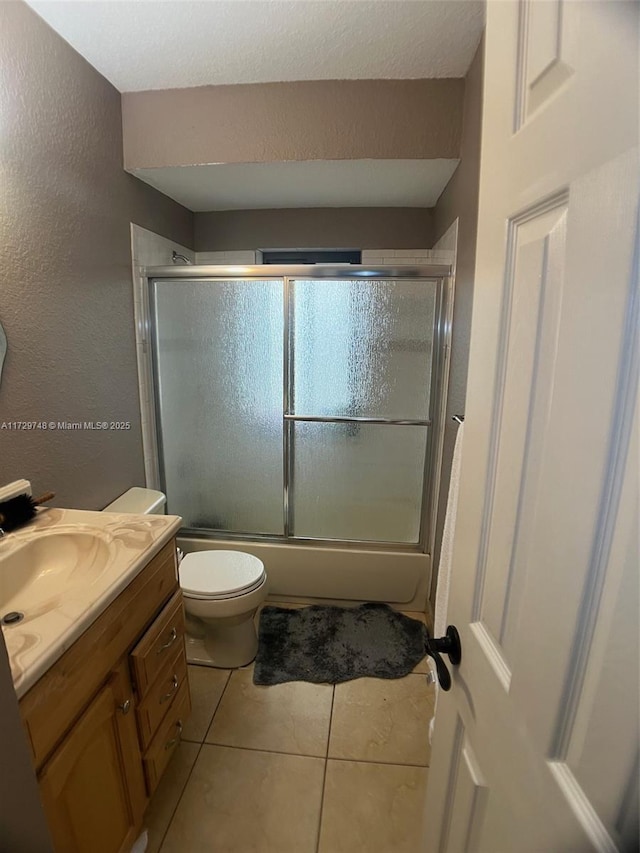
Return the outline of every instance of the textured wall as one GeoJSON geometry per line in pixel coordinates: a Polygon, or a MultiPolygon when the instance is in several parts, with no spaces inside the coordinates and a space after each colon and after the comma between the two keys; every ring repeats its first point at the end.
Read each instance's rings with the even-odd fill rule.
{"type": "Polygon", "coordinates": [[[195,214],[195,251],[224,251],[254,248],[356,248],[368,249],[393,247],[399,249],[431,246],[433,234],[432,208],[306,208],[297,209],[219,211],[195,214]]]}
{"type": "Polygon", "coordinates": [[[295,160],[457,158],[459,153],[464,83],[463,79],[434,79],[430,80],[342,80],[204,87],[123,93],[124,160],[126,169],[213,163],[241,163],[295,160]]]}
{"type": "Polygon", "coordinates": [[[123,171],[120,94],[22,2],[0,3],[0,70],[3,84],[0,90],[0,254],[0,318],[6,329],[9,347],[0,390],[0,421],[130,421],[129,431],[0,431],[0,483],[22,476],[32,480],[35,492],[51,488],[57,492],[57,505],[99,509],[131,485],[144,482],[133,322],[130,239],[130,220],[190,246],[192,242],[193,214],[123,171]]]}
{"type": "Polygon", "coordinates": [[[452,415],[464,413],[465,407],[472,311],[478,211],[483,83],[484,38],[480,43],[466,78],[463,123],[459,166],[439,199],[434,211],[434,237],[437,242],[457,217],[458,221],[458,236],[456,270],[456,289],[452,335],[451,361],[441,490],[436,535],[432,584],[432,601],[434,594],[442,531],[446,506],[452,458],[457,426],[452,420],[452,415]]]}

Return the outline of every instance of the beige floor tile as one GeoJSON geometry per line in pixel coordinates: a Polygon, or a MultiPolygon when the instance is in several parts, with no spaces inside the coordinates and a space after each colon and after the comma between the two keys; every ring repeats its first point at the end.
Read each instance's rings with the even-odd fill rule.
{"type": "Polygon", "coordinates": [[[333,688],[328,685],[319,685],[303,682],[294,682],[271,686],[254,686],[252,667],[233,672],[210,728],[206,736],[206,742],[239,747],[324,757],[326,752],[330,721],[333,688]]]}
{"type": "MultiPolygon", "coordinates": [[[[247,671],[253,673],[255,666],[255,661],[256,660],[252,661],[248,664],[242,667],[238,668],[237,672],[238,671],[247,671]]],[[[234,669],[232,672],[235,671],[234,669]]]]}
{"type": "Polygon", "coordinates": [[[415,853],[421,849],[425,793],[428,770],[427,768],[329,760],[327,767],[319,849],[319,853],[415,853]]]}
{"type": "Polygon", "coordinates": [[[316,847],[325,761],[320,759],[214,746],[204,744],[162,847],[162,853],[290,853],[314,853],[316,847]]]}
{"type": "Polygon", "coordinates": [[[428,765],[430,756],[430,748],[428,740],[428,724],[433,714],[434,700],[434,689],[426,684],[425,676],[411,674],[402,679],[392,680],[364,678],[336,685],[329,745],[329,757],[414,765],[428,765]]]}
{"type": "Polygon", "coordinates": [[[188,666],[192,705],[192,712],[184,727],[182,735],[182,740],[199,742],[203,741],[230,675],[230,671],[206,666],[190,665],[188,666]]]}
{"type": "Polygon", "coordinates": [[[168,765],[164,775],[150,802],[145,817],[145,825],[149,832],[149,841],[146,853],[156,853],[159,849],[181,795],[187,782],[188,777],[195,762],[200,748],[198,744],[182,742],[177,748],[168,765]]]}
{"type": "MultiPolygon", "coordinates": [[[[425,674],[429,671],[428,660],[427,656],[425,655],[412,671],[414,673],[425,674]]],[[[400,611],[405,615],[413,619],[420,621],[424,624],[426,624],[426,618],[424,613],[420,612],[400,611]]]]}

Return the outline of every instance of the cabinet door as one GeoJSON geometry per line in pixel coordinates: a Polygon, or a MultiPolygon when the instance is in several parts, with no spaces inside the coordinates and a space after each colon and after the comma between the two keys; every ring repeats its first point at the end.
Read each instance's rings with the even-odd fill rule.
{"type": "Polygon", "coordinates": [[[130,847],[139,829],[145,804],[144,785],[141,762],[136,736],[132,694],[125,667],[118,670],[96,696],[43,769],[40,778],[40,791],[56,851],[67,853],[117,853],[130,847]]]}

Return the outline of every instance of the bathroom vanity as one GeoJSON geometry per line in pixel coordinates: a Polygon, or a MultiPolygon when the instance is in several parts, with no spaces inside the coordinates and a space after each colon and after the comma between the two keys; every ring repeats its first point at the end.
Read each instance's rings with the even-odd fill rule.
{"type": "MultiPolygon", "coordinates": [[[[146,806],[179,742],[182,726],[191,711],[185,652],[182,595],[178,585],[175,536],[180,519],[164,516],[147,517],[51,510],[37,519],[34,529],[18,535],[0,549],[0,573],[12,568],[10,560],[26,552],[37,564],[38,553],[27,544],[41,540],[57,558],[54,566],[64,566],[73,556],[79,562],[68,572],[57,598],[43,601],[27,585],[10,599],[13,611],[22,593],[25,620],[3,627],[21,711],[39,783],[41,797],[55,849],[67,853],[112,853],[129,851],[141,830],[146,806]],[[92,534],[105,545],[77,539],[95,523],[92,534]],[[84,531],[76,522],[76,516],[84,516],[84,531]],[[8,543],[11,553],[1,553],[8,543]]],[[[36,576],[45,583],[46,567],[36,576]]],[[[6,600],[2,600],[2,614],[6,613],[6,600]]]]}

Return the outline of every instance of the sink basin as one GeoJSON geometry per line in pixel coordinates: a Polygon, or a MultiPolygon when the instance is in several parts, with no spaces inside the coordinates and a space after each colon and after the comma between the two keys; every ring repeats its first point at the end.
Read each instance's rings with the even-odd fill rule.
{"type": "Polygon", "coordinates": [[[42,533],[15,547],[4,557],[0,546],[0,617],[11,611],[20,611],[28,615],[35,615],[52,609],[62,604],[68,592],[86,588],[95,582],[108,566],[110,551],[107,538],[92,532],[75,530],[42,533]]]}

